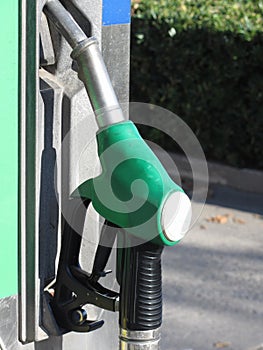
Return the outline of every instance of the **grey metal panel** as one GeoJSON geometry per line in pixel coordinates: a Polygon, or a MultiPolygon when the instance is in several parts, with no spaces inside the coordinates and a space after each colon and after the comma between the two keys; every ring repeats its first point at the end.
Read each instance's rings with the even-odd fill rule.
{"type": "Polygon", "coordinates": [[[21,73],[20,100],[20,170],[20,206],[19,210],[20,218],[20,264],[19,275],[20,279],[19,283],[20,295],[20,310],[19,314],[20,318],[20,338],[24,340],[29,339],[33,340],[35,337],[36,329],[35,327],[37,318],[36,315],[37,304],[36,299],[36,288],[37,284],[36,271],[38,264],[36,266],[36,252],[37,239],[35,232],[35,175],[36,174],[34,165],[35,161],[35,117],[37,113],[38,88],[37,75],[38,49],[38,38],[37,34],[38,26],[38,7],[36,3],[30,5],[26,0],[21,0],[21,6],[23,10],[21,14],[21,65],[20,69],[21,73]],[[26,293],[21,291],[27,291],[26,293]]]}
{"type": "MultiPolygon", "coordinates": [[[[63,200],[67,199],[71,190],[70,181],[76,178],[75,169],[72,159],[76,159],[79,149],[79,137],[72,132],[65,152],[67,161],[63,170],[63,179],[61,179],[62,170],[60,165],[61,141],[66,132],[90,113],[89,103],[81,83],[72,69],[71,51],[64,39],[53,37],[56,66],[45,66],[48,71],[41,69],[38,77],[39,56],[38,51],[38,34],[40,27],[41,10],[44,2],[38,2],[38,6],[33,7],[30,1],[22,0],[22,30],[23,36],[22,40],[21,95],[21,182],[20,191],[21,205],[20,214],[21,218],[20,229],[20,333],[19,337],[23,342],[38,341],[45,339],[48,334],[42,329],[43,289],[55,276],[56,256],[59,250],[61,233],[59,212],[62,207],[63,200]]],[[[101,28],[102,5],[101,0],[97,0],[94,7],[94,1],[79,0],[74,3],[81,8],[82,14],[92,17],[92,32],[100,38],[101,28]]],[[[86,120],[90,134],[84,135],[89,138],[95,134],[95,122],[86,120]]],[[[48,63],[52,63],[52,51],[47,47],[42,54],[48,63]]],[[[87,158],[90,167],[96,156],[96,150],[93,143],[91,154],[87,158]]],[[[93,227],[98,235],[98,225],[93,227]]],[[[49,30],[45,22],[44,31],[49,30]]],[[[84,165],[83,177],[87,173],[84,165]]],[[[51,41],[45,41],[49,46],[51,41]]]]}
{"type": "Polygon", "coordinates": [[[12,296],[0,300],[0,349],[3,350],[63,350],[63,341],[62,337],[51,337],[43,342],[39,342],[27,344],[23,344],[19,342],[18,337],[18,296],[12,296]]]}
{"type": "Polygon", "coordinates": [[[104,26],[102,30],[102,51],[104,59],[106,65],[114,87],[116,93],[123,110],[127,119],[129,118],[128,110],[129,94],[129,80],[130,52],[130,24],[121,24],[123,25],[104,26]]]}
{"type": "MultiPolygon", "coordinates": [[[[77,73],[72,70],[71,50],[65,40],[59,37],[51,27],[54,48],[50,47],[50,42],[47,34],[43,55],[47,57],[45,68],[37,71],[39,58],[38,49],[38,34],[40,27],[41,9],[46,1],[41,0],[35,9],[36,29],[26,34],[29,19],[23,10],[22,30],[23,34],[22,46],[23,52],[22,62],[21,125],[21,195],[20,282],[20,313],[18,313],[18,297],[16,296],[0,300],[0,346],[5,350],[40,350],[45,349],[68,350],[93,348],[95,343],[97,348],[111,350],[116,349],[118,345],[118,314],[90,309],[90,313],[102,317],[105,321],[105,327],[92,333],[84,334],[70,333],[62,337],[50,337],[42,327],[43,309],[43,289],[55,276],[61,234],[60,223],[60,211],[69,194],[83,181],[100,173],[100,168],[97,156],[95,136],[97,128],[88,98],[82,84],[77,77],[77,73]],[[35,93],[32,87],[42,92],[33,96],[34,104],[31,113],[35,107],[35,124],[28,130],[28,96],[35,93]],[[30,57],[31,61],[35,60],[35,71],[28,72],[30,57]],[[36,165],[29,178],[28,173],[29,161],[36,165]],[[36,41],[36,51],[31,52],[29,42],[36,41]],[[20,344],[18,337],[25,342],[36,341],[29,344],[20,344]],[[61,140],[64,145],[61,152],[61,140]],[[29,144],[29,139],[35,142],[29,144]],[[63,159],[63,169],[60,163],[63,159]],[[52,65],[55,59],[56,64],[52,65]]],[[[69,7],[73,4],[92,22],[91,31],[101,43],[104,58],[119,99],[127,114],[129,71],[129,25],[118,25],[102,27],[102,0],[62,0],[64,4],[69,7]]],[[[99,233],[98,215],[91,209],[89,213],[94,219],[86,221],[81,254],[81,262],[87,271],[91,270],[99,233]]],[[[22,0],[22,8],[27,8],[27,15],[34,17],[31,0],[22,0]]],[[[112,274],[105,281],[105,285],[111,288],[117,286],[112,274]]],[[[114,255],[109,263],[109,267],[114,268],[114,255]]]]}
{"type": "Polygon", "coordinates": [[[17,311],[17,298],[13,296],[11,297],[5,298],[0,300],[0,332],[1,342],[0,342],[2,350],[11,349],[12,349],[17,340],[17,323],[16,319],[17,311]]]}

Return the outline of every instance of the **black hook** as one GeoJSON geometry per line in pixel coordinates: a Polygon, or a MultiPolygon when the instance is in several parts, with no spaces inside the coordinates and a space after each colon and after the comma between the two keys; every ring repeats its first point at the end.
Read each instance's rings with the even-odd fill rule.
{"type": "Polygon", "coordinates": [[[114,226],[106,221],[102,230],[98,248],[96,252],[92,273],[90,274],[82,269],[79,262],[79,258],[82,236],[72,227],[76,227],[83,230],[86,214],[90,201],[78,202],[73,213],[71,226],[64,218],[64,225],[59,263],[56,280],[53,286],[54,292],[53,296],[50,296],[50,305],[57,323],[63,331],[89,332],[99,328],[104,324],[104,320],[94,321],[87,320],[87,316],[86,312],[82,307],[87,304],[92,304],[109,311],[118,311],[119,294],[104,287],[98,282],[99,278],[104,276],[108,273],[104,271],[115,240],[117,231],[112,234],[112,229],[108,231],[108,227],[114,226]]]}

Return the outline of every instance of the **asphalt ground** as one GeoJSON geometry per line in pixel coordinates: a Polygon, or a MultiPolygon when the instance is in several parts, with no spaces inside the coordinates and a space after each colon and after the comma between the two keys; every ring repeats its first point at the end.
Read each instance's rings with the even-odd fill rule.
{"type": "MultiPolygon", "coordinates": [[[[163,285],[164,303],[161,350],[212,350],[216,349],[237,350],[263,350],[263,195],[239,191],[225,186],[213,185],[207,202],[198,221],[181,243],[174,247],[165,248],[163,256],[163,285]]],[[[195,202],[194,206],[202,205],[195,202]]]]}

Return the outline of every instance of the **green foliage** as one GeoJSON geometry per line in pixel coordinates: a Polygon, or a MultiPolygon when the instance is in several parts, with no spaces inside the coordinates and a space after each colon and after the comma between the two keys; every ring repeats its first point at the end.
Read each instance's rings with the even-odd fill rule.
{"type": "MultiPolygon", "coordinates": [[[[203,147],[208,158],[225,162],[231,165],[242,167],[251,167],[263,169],[263,1],[247,0],[219,0],[215,1],[205,0],[137,0],[133,5],[131,77],[131,99],[160,105],[174,112],[184,119],[195,132],[203,147]]],[[[158,140],[162,145],[164,136],[160,134],[158,140]]]]}

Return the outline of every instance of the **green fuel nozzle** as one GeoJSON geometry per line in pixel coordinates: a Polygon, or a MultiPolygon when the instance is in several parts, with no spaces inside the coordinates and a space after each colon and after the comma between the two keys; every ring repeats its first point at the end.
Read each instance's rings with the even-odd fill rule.
{"type": "Polygon", "coordinates": [[[72,195],[90,199],[96,211],[105,218],[139,238],[161,245],[174,245],[184,236],[190,224],[191,208],[189,199],[180,187],[172,181],[159,160],[141,137],[131,120],[111,125],[98,132],[97,137],[98,149],[102,170],[100,175],[83,183],[72,195]]]}
{"type": "Polygon", "coordinates": [[[190,224],[191,216],[191,206],[188,198],[180,187],[173,182],[158,159],[144,141],[131,121],[126,121],[113,88],[96,39],[86,37],[82,30],[58,0],[48,0],[44,11],[73,48],[71,56],[78,63],[78,75],[84,84],[91,102],[99,129],[97,136],[98,150],[102,168],[101,175],[82,184],[72,195],[84,198],[91,199],[94,207],[100,215],[138,237],[147,241],[151,240],[156,243],[166,245],[174,245],[184,236],[190,224]]]}
{"type": "MultiPolygon", "coordinates": [[[[189,199],[180,186],[174,183],[159,160],[141,137],[135,125],[130,121],[126,121],[114,91],[97,42],[95,38],[88,38],[69,13],[58,0],[48,0],[43,10],[73,48],[71,56],[78,64],[78,75],[85,85],[99,128],[97,135],[98,153],[102,169],[100,175],[81,184],[72,194],[72,198],[80,198],[85,202],[92,202],[94,208],[112,226],[125,232],[122,249],[118,249],[117,266],[117,278],[120,285],[119,317],[120,329],[120,349],[133,349],[132,344],[136,344],[136,349],[159,349],[160,328],[162,320],[161,265],[161,255],[164,245],[171,246],[180,241],[189,228],[191,219],[191,205],[189,199]],[[141,245],[133,244],[133,238],[139,238],[141,245]]],[[[62,244],[58,278],[58,285],[63,284],[68,277],[68,265],[74,265],[72,274],[80,281],[89,280],[90,286],[97,285],[99,276],[97,272],[88,277],[78,270],[77,263],[70,258],[70,245],[76,247],[74,254],[76,258],[80,243],[79,239],[69,226],[62,244]]],[[[54,309],[59,318],[59,314],[67,315],[55,290],[54,309]]],[[[106,259],[100,257],[102,251],[108,256],[109,252],[99,246],[94,264],[102,268],[106,259]]],[[[109,310],[115,311],[116,294],[112,295],[113,299],[109,303],[107,291],[102,304],[109,310]]],[[[65,327],[76,330],[69,321],[65,327]]],[[[97,299],[87,301],[96,304],[97,299]]],[[[59,320],[65,325],[64,319],[59,320]]]]}

